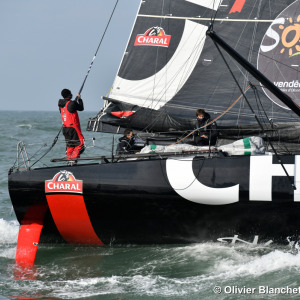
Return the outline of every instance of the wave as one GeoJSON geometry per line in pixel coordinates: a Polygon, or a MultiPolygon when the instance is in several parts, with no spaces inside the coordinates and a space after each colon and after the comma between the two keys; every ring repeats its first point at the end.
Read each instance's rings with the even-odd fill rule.
{"type": "Polygon", "coordinates": [[[20,124],[15,126],[17,126],[17,127],[30,129],[34,126],[33,125],[29,124],[20,124]]]}
{"type": "MultiPolygon", "coordinates": [[[[217,243],[204,243],[195,245],[181,246],[152,246],[142,247],[138,246],[120,247],[86,248],[69,246],[65,247],[60,246],[56,247],[50,246],[42,247],[38,253],[39,258],[35,271],[38,280],[34,281],[10,281],[10,292],[20,294],[27,293],[32,296],[55,297],[67,299],[103,297],[109,299],[122,295],[121,299],[143,299],[147,297],[155,299],[173,298],[180,299],[216,299],[212,292],[215,285],[226,286],[255,286],[262,285],[268,282],[277,286],[295,285],[295,280],[291,282],[291,278],[297,278],[300,268],[300,254],[296,251],[289,248],[275,248],[279,246],[257,248],[246,246],[228,246],[217,243]]],[[[6,249],[7,258],[13,258],[13,249],[6,249]]]]}
{"type": "Polygon", "coordinates": [[[0,220],[0,245],[7,244],[16,244],[17,242],[19,226],[19,224],[16,220],[8,221],[7,221],[2,218],[0,220]]]}

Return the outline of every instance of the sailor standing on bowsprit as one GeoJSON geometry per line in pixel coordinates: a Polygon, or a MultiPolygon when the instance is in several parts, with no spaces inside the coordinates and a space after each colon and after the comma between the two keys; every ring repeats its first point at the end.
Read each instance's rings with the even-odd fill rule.
{"type": "Polygon", "coordinates": [[[66,142],[66,155],[69,160],[68,165],[73,165],[77,163],[77,158],[79,158],[81,153],[85,150],[84,142],[84,138],[81,130],[79,117],[77,111],[84,111],[84,106],[80,94],[77,94],[76,99],[72,101],[72,95],[71,91],[67,89],[63,89],[61,94],[64,99],[60,99],[58,103],[59,109],[61,114],[63,125],[62,131],[64,135],[66,142]]]}

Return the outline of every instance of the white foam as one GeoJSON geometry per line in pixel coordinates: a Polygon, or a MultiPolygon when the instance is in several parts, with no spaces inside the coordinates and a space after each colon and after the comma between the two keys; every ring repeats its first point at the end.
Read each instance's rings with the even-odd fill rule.
{"type": "Polygon", "coordinates": [[[39,280],[32,282],[23,283],[14,281],[12,288],[19,292],[28,292],[33,294],[37,291],[45,293],[47,297],[55,297],[68,299],[90,297],[104,295],[138,295],[164,297],[183,297],[188,299],[190,295],[200,295],[204,293],[211,293],[213,284],[218,283],[239,282],[241,278],[245,281],[260,277],[265,278],[265,274],[281,272],[288,273],[292,270],[296,275],[300,269],[300,254],[292,254],[287,247],[280,250],[271,247],[266,250],[256,250],[250,247],[230,247],[215,243],[202,244],[170,248],[164,248],[156,247],[151,249],[152,256],[148,257],[150,262],[145,264],[143,260],[137,262],[137,266],[132,269],[128,269],[125,274],[121,275],[104,276],[100,275],[94,277],[80,278],[68,280],[66,275],[70,272],[69,267],[63,268],[59,265],[54,264],[38,267],[37,272],[39,280]],[[194,269],[183,276],[181,267],[190,267],[192,264],[194,269]],[[165,276],[165,270],[155,269],[165,264],[168,269],[169,276],[165,276]],[[209,260],[210,264],[203,268],[204,260],[209,260]],[[153,270],[148,266],[151,262],[154,266],[153,270]],[[174,273],[172,277],[170,272],[174,267],[174,273]],[[197,263],[202,267],[197,270],[197,263]]]}
{"type": "MultiPolygon", "coordinates": [[[[231,246],[215,243],[203,243],[199,244],[162,250],[167,251],[166,255],[172,256],[172,262],[178,266],[186,266],[192,263],[194,267],[194,276],[187,278],[188,282],[194,281],[198,283],[206,283],[218,280],[223,281],[235,279],[241,277],[250,277],[250,278],[272,273],[279,271],[290,270],[300,271],[300,252],[295,253],[296,247],[292,250],[289,246],[275,249],[276,245],[269,247],[252,247],[247,245],[231,246]],[[197,277],[197,265],[199,265],[199,270],[202,275],[197,277]],[[206,266],[203,268],[203,263],[206,266]]],[[[142,267],[136,269],[141,273],[142,267]]],[[[161,265],[164,259],[160,260],[161,265]]]]}
{"type": "MultiPolygon", "coordinates": [[[[12,287],[20,292],[26,292],[30,294],[34,293],[38,290],[50,291],[47,294],[48,297],[66,298],[80,298],[104,295],[128,294],[135,295],[144,295],[153,296],[157,295],[162,296],[184,296],[191,292],[200,292],[204,285],[197,284],[193,281],[188,278],[173,279],[162,276],[154,276],[148,275],[144,276],[140,275],[134,276],[119,276],[103,277],[89,278],[74,280],[46,281],[42,281],[38,280],[34,281],[27,281],[25,286],[22,282],[14,282],[12,287]]],[[[196,279],[197,283],[200,281],[196,279]]]]}
{"type": "Polygon", "coordinates": [[[16,244],[17,242],[19,227],[19,223],[16,221],[7,221],[1,218],[0,221],[0,245],[3,244],[16,244]]]}
{"type": "Polygon", "coordinates": [[[227,260],[227,259],[218,261],[215,266],[218,271],[227,277],[246,276],[260,276],[264,274],[273,272],[279,270],[289,269],[293,268],[299,270],[300,270],[300,253],[296,254],[285,252],[279,250],[275,250],[271,252],[262,256],[250,257],[244,256],[241,260],[241,256],[236,259],[227,260]]]}
{"type": "Polygon", "coordinates": [[[17,126],[17,127],[24,128],[26,128],[31,129],[32,127],[32,125],[30,124],[20,124],[18,125],[17,126]]]}
{"type": "Polygon", "coordinates": [[[8,248],[0,249],[0,257],[6,258],[9,259],[15,259],[16,255],[16,247],[12,247],[8,248]]]}

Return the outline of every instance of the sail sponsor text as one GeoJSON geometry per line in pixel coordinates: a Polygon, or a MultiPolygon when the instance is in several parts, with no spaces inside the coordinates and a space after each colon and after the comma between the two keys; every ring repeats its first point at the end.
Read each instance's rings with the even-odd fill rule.
{"type": "Polygon", "coordinates": [[[153,27],[148,29],[144,34],[140,34],[136,36],[136,37],[134,45],[137,46],[152,46],[169,47],[170,42],[171,38],[171,35],[166,35],[164,29],[160,27],[156,26],[153,27]]]}

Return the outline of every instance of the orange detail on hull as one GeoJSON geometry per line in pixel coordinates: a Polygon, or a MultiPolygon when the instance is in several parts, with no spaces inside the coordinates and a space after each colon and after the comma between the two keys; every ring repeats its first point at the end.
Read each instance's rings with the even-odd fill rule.
{"type": "Polygon", "coordinates": [[[47,210],[47,205],[43,204],[35,204],[30,206],[25,214],[20,226],[18,237],[15,264],[22,267],[28,268],[33,266],[35,259],[39,241],[41,233],[43,226],[43,222],[45,214],[47,210]]]}
{"type": "Polygon", "coordinates": [[[51,212],[52,216],[57,228],[62,236],[68,243],[73,244],[103,245],[103,242],[99,239],[94,230],[89,217],[85,204],[84,199],[82,195],[58,194],[50,195],[46,195],[49,208],[51,212]]]}
{"type": "Polygon", "coordinates": [[[32,223],[34,224],[25,225],[21,225],[19,232],[17,244],[16,258],[15,262],[17,266],[18,265],[22,267],[30,267],[34,265],[39,240],[43,226],[42,224],[36,224],[32,223]]]}

